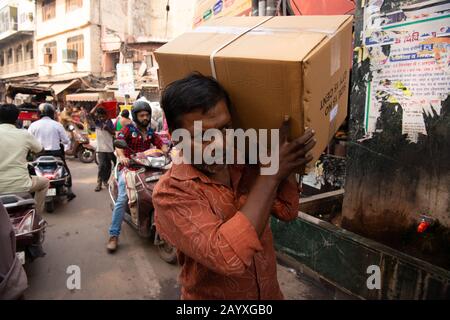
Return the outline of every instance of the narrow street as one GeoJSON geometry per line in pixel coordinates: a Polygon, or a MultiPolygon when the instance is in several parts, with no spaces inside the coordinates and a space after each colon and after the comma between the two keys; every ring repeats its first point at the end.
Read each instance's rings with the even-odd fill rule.
{"type": "MultiPolygon", "coordinates": [[[[71,202],[58,204],[54,213],[46,213],[44,217],[49,224],[44,245],[44,249],[47,255],[26,266],[29,283],[29,288],[25,294],[25,299],[178,299],[180,294],[177,278],[180,270],[179,266],[170,265],[159,258],[157,250],[149,240],[141,238],[127,224],[123,224],[119,250],[113,255],[108,254],[105,247],[111,215],[109,194],[105,188],[100,193],[94,192],[97,168],[95,164],[85,164],[70,158],[68,162],[74,177],[74,191],[78,196],[71,202]],[[79,266],[81,271],[81,290],[68,290],[65,283],[70,275],[65,272],[70,265],[79,266]]],[[[306,279],[301,279],[291,270],[279,265],[278,270],[278,279],[286,299],[331,299],[334,297],[327,290],[306,279]]]]}

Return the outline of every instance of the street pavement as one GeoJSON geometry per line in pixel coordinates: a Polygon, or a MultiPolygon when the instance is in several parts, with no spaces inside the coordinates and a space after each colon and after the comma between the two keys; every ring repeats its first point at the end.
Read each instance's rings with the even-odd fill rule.
{"type": "MultiPolygon", "coordinates": [[[[25,266],[28,276],[29,286],[24,299],[179,299],[180,291],[177,281],[180,267],[176,265],[170,265],[159,258],[157,250],[148,239],[140,238],[134,230],[125,223],[123,223],[118,252],[109,255],[105,248],[108,235],[108,228],[111,221],[110,199],[106,188],[99,192],[94,192],[97,170],[96,163],[84,164],[75,159],[67,159],[73,175],[74,191],[77,196],[73,201],[57,204],[55,212],[51,214],[45,212],[44,217],[49,223],[44,244],[46,255],[25,266]],[[81,289],[68,289],[67,283],[73,273],[69,266],[79,266],[81,289]]],[[[300,278],[293,270],[278,265],[278,279],[286,299],[333,299],[332,293],[323,287],[303,276],[300,278]]]]}

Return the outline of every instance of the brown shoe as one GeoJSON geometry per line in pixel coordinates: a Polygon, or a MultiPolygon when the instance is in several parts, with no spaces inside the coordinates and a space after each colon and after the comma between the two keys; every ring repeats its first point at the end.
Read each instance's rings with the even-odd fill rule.
{"type": "Polygon", "coordinates": [[[116,236],[111,236],[109,239],[107,246],[108,251],[111,253],[115,251],[117,251],[116,250],[118,246],[118,237],[116,236]]]}

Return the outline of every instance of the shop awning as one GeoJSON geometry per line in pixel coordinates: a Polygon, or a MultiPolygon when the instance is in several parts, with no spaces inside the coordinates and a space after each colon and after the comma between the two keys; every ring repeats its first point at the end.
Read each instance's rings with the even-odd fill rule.
{"type": "Polygon", "coordinates": [[[51,87],[53,90],[55,95],[57,96],[64,91],[70,88],[75,87],[81,83],[82,82],[78,79],[76,79],[69,82],[59,83],[55,83],[51,85],[51,87]]]}
{"type": "Polygon", "coordinates": [[[81,102],[95,102],[99,100],[99,93],[97,92],[93,92],[89,93],[80,93],[70,94],[66,95],[66,101],[81,102]]]}

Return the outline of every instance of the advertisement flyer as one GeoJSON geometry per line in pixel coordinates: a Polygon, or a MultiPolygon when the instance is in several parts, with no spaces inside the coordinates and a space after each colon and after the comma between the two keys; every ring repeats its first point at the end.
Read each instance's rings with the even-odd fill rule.
{"type": "Polygon", "coordinates": [[[446,1],[427,1],[425,9],[417,5],[382,16],[377,13],[376,6],[383,1],[373,1],[366,11],[366,22],[364,36],[364,43],[369,53],[372,78],[368,84],[367,91],[365,126],[366,132],[369,137],[376,131],[377,120],[380,115],[380,108],[383,101],[387,101],[393,105],[400,106],[403,112],[402,131],[411,142],[417,142],[419,134],[427,134],[424,121],[424,113],[430,116],[439,115],[442,101],[447,97],[450,91],[450,3],[446,1]]]}

